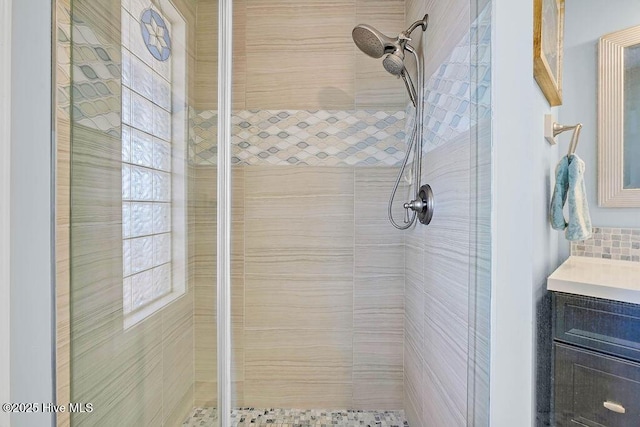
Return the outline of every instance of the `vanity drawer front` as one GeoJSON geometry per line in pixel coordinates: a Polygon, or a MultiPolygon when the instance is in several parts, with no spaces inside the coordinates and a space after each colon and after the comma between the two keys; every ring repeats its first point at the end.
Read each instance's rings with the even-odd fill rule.
{"type": "Polygon", "coordinates": [[[599,354],[559,343],[554,344],[555,362],[554,394],[555,398],[555,418],[557,426],[620,427],[640,427],[640,364],[599,354]]]}
{"type": "Polygon", "coordinates": [[[559,341],[570,343],[636,361],[640,363],[640,306],[631,304],[592,298],[559,293],[554,293],[555,304],[554,317],[554,338],[559,341]]]}

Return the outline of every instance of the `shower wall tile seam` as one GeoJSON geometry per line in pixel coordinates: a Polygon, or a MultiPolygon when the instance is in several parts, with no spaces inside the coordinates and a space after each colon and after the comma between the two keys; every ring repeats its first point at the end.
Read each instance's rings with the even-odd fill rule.
{"type": "MultiPolygon", "coordinates": [[[[354,231],[352,240],[353,244],[353,254],[354,254],[352,266],[352,280],[351,284],[352,290],[352,324],[355,328],[356,322],[355,310],[356,298],[355,280],[356,278],[356,264],[355,260],[356,242],[357,235],[354,231]]],[[[356,206],[356,192],[357,180],[356,171],[352,170],[352,177],[353,185],[352,189],[353,199],[352,203],[353,229],[355,230],[357,225],[356,206]]],[[[356,357],[355,350],[356,343],[355,342],[355,332],[352,335],[352,370],[351,381],[353,385],[356,381],[355,374],[355,361],[356,357]]],[[[352,388],[352,395],[351,399],[352,407],[356,397],[354,388],[352,388]]],[[[354,68],[354,83],[355,81],[355,76],[356,72],[354,68]]],[[[354,8],[356,8],[357,2],[354,2],[354,8]]],[[[358,12],[354,10],[354,16],[358,12]]]]}
{"type": "MultiPolygon", "coordinates": [[[[246,328],[246,324],[247,312],[246,307],[247,295],[246,297],[247,287],[246,285],[247,281],[246,265],[247,255],[246,251],[247,245],[246,246],[247,238],[246,225],[243,229],[243,251],[242,270],[242,274],[245,286],[243,288],[243,298],[242,302],[243,318],[243,342],[244,340],[244,331],[246,328]]],[[[249,205],[247,202],[246,179],[244,168],[242,169],[243,191],[243,219],[248,218],[246,213],[249,205]]],[[[243,358],[242,362],[243,370],[243,382],[246,378],[246,355],[243,351],[243,358]]],[[[243,393],[239,398],[244,405],[246,403],[244,393],[245,388],[243,385],[243,393]]],[[[246,48],[246,39],[244,48],[246,48]]],[[[244,98],[246,100],[246,93],[244,98]]],[[[246,89],[246,83],[245,85],[245,91],[246,89]]],[[[244,341],[243,346],[244,348],[244,341]]]]}

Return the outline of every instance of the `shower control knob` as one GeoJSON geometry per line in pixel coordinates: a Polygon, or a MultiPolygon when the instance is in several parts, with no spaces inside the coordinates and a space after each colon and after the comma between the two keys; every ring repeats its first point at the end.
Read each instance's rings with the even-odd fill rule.
{"type": "Polygon", "coordinates": [[[404,208],[408,211],[410,209],[416,212],[420,223],[428,225],[433,217],[434,203],[433,193],[431,187],[427,184],[421,186],[416,199],[404,204],[404,208]]]}
{"type": "Polygon", "coordinates": [[[416,199],[414,200],[404,204],[404,208],[408,210],[409,209],[418,212],[422,211],[423,207],[424,204],[422,200],[416,199]]]}

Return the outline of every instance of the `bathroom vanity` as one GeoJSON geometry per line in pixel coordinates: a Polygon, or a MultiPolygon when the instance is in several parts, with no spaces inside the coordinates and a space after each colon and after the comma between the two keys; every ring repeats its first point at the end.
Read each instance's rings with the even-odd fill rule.
{"type": "Polygon", "coordinates": [[[581,257],[571,257],[548,278],[548,289],[553,291],[553,409],[555,426],[622,427],[640,426],[640,263],[581,257]]]}

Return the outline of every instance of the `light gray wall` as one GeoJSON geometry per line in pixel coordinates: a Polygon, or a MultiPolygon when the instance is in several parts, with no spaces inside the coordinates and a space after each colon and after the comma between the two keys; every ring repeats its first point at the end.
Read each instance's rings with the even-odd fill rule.
{"type": "Polygon", "coordinates": [[[493,265],[491,352],[491,427],[542,425],[549,412],[550,343],[537,337],[548,336],[550,309],[545,279],[559,264],[557,249],[558,233],[549,228],[548,213],[551,181],[550,177],[559,157],[558,149],[548,145],[543,136],[543,114],[553,112],[534,80],[531,48],[522,48],[532,44],[533,2],[494,0],[492,51],[493,148],[493,265]]]}
{"type": "MultiPolygon", "coordinates": [[[[0,300],[0,342],[5,343],[0,349],[0,402],[8,402],[10,398],[10,347],[5,344],[10,342],[10,191],[10,118],[11,68],[10,64],[11,50],[11,2],[5,1],[0,7],[0,163],[0,300]]],[[[8,427],[10,417],[8,413],[0,412],[0,426],[8,427]]]]}
{"type": "MultiPolygon", "coordinates": [[[[11,401],[16,402],[53,402],[53,384],[52,351],[53,347],[52,280],[52,254],[51,127],[51,2],[46,0],[13,0],[12,48],[11,201],[11,337],[10,346],[11,368],[11,401]]],[[[45,426],[53,422],[52,414],[11,414],[12,427],[45,426]]]]}
{"type": "MultiPolygon", "coordinates": [[[[564,51],[563,104],[559,109],[559,120],[569,124],[582,122],[584,126],[581,133],[577,154],[586,162],[585,180],[592,222],[594,226],[640,228],[640,208],[601,208],[597,206],[597,45],[599,37],[605,34],[640,24],[640,8],[637,0],[566,0],[564,51]]],[[[560,249],[563,259],[569,255],[569,244],[563,238],[560,242],[560,249]]],[[[560,149],[563,153],[568,147],[570,136],[560,136],[560,149]]]]}

